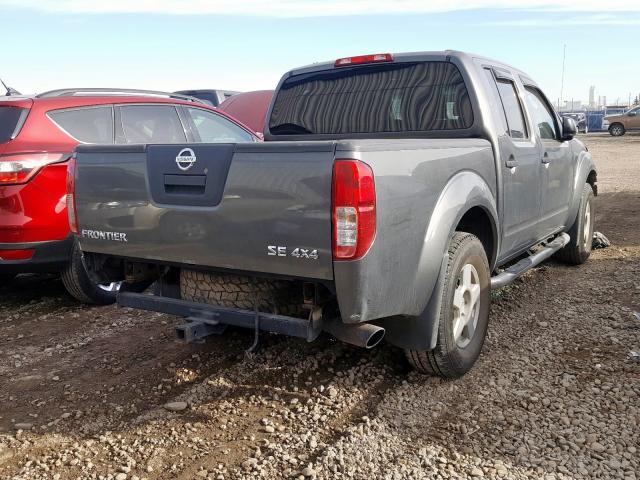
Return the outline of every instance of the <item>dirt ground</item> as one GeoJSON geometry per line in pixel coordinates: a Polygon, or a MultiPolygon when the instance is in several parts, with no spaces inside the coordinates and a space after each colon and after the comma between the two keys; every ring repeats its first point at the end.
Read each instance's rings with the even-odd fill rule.
{"type": "Polygon", "coordinates": [[[599,133],[583,136],[599,168],[596,228],[611,240],[612,247],[595,251],[585,265],[571,268],[551,260],[497,294],[492,307],[490,329],[480,361],[471,373],[456,382],[424,377],[409,371],[401,352],[387,345],[366,352],[325,338],[313,343],[265,334],[256,357],[248,361],[242,353],[253,341],[250,332],[232,331],[197,345],[183,345],[174,338],[173,327],[179,320],[169,316],[113,307],[84,307],[69,297],[56,277],[22,276],[0,291],[0,478],[33,479],[108,479],[355,478],[558,478],[640,478],[640,363],[629,356],[631,350],[640,351],[640,322],[632,313],[640,310],[640,134],[614,138],[599,133]]]}

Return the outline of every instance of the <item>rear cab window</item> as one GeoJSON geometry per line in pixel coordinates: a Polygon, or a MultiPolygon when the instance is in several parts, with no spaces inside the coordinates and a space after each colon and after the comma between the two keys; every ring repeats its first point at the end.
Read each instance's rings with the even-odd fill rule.
{"type": "Polygon", "coordinates": [[[66,133],[75,139],[80,142],[93,144],[97,143],[104,144],[110,144],[114,142],[113,119],[113,108],[108,104],[107,106],[99,106],[83,107],[61,110],[48,111],[47,115],[54,123],[66,133]]]}
{"type": "Polygon", "coordinates": [[[460,71],[453,63],[442,61],[426,61],[377,64],[353,67],[344,67],[296,75],[286,79],[281,85],[274,103],[269,121],[269,127],[271,135],[321,134],[330,135],[402,132],[415,132],[468,129],[472,126],[474,117],[469,94],[460,71]]]}
{"type": "Polygon", "coordinates": [[[29,109],[15,106],[10,106],[0,105],[0,143],[5,143],[15,138],[18,134],[28,114],[29,109]]]}

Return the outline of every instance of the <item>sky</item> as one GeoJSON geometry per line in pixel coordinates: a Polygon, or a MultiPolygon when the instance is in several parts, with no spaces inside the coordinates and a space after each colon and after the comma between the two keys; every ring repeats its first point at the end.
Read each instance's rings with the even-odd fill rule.
{"type": "Polygon", "coordinates": [[[307,64],[358,54],[456,49],[492,57],[525,71],[540,84],[554,104],[561,98],[588,101],[589,86],[596,86],[596,96],[606,96],[608,103],[624,103],[640,94],[640,63],[637,52],[640,44],[640,0],[518,0],[189,0],[0,0],[1,80],[24,94],[69,87],[121,87],[171,91],[196,88],[242,90],[273,89],[285,71],[307,64]],[[566,44],[564,87],[562,83],[563,51],[566,44]]]}

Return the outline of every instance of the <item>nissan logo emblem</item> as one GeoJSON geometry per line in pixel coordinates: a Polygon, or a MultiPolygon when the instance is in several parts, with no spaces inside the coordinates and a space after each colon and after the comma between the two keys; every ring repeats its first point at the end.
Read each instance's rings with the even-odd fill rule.
{"type": "Polygon", "coordinates": [[[177,165],[180,170],[185,171],[189,170],[196,162],[197,158],[194,152],[191,148],[183,148],[178,154],[175,159],[177,165]]]}

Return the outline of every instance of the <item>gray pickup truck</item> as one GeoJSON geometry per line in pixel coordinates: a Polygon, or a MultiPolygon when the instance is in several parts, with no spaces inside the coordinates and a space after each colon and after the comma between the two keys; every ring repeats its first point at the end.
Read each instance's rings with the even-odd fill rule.
{"type": "Polygon", "coordinates": [[[405,350],[410,363],[419,371],[449,377],[460,377],[472,367],[481,351],[487,330],[491,289],[502,287],[553,254],[570,264],[581,264],[589,257],[593,232],[596,170],[586,147],[575,138],[575,122],[560,118],[535,82],[523,72],[493,60],[454,51],[355,56],[292,70],[283,76],[268,110],[263,143],[79,146],[70,170],[68,202],[88,270],[98,283],[123,281],[118,304],[186,317],[185,323],[177,328],[180,338],[189,341],[220,333],[230,324],[260,331],[268,331],[313,340],[324,330],[342,341],[369,348],[383,339],[405,350]],[[149,282],[157,282],[154,295],[135,292],[149,282]]]}

